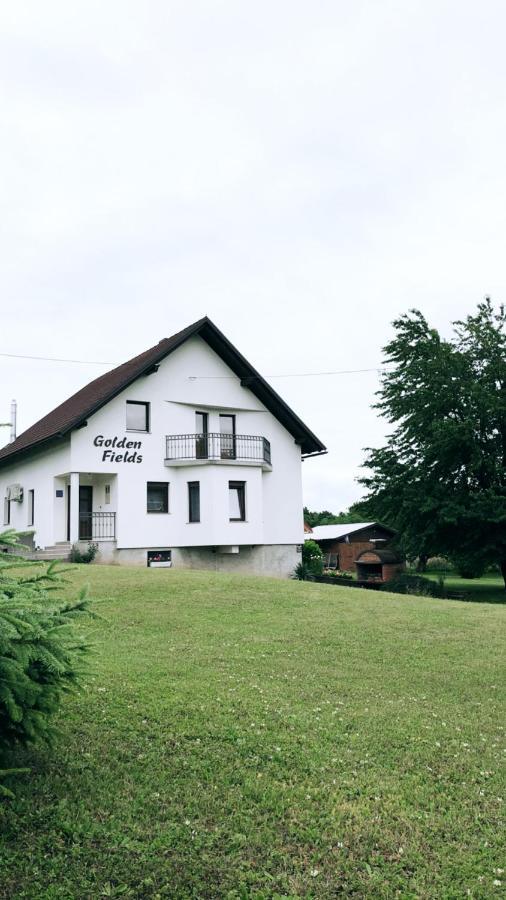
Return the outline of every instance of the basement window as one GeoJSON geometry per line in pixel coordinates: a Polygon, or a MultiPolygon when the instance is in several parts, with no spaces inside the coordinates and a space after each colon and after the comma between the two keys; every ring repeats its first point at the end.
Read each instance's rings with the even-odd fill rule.
{"type": "Polygon", "coordinates": [[[172,563],[171,550],[152,550],[147,552],[147,567],[171,567],[172,563]]]}

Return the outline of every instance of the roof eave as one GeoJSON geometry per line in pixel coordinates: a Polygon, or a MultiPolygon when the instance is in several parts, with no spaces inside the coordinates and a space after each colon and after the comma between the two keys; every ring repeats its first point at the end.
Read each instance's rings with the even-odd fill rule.
{"type": "Polygon", "coordinates": [[[23,458],[44,449],[48,446],[61,440],[67,436],[67,431],[61,431],[55,433],[40,440],[32,443],[25,447],[21,447],[12,453],[2,457],[0,457],[0,469],[12,464],[17,464],[20,458],[23,458]]]}

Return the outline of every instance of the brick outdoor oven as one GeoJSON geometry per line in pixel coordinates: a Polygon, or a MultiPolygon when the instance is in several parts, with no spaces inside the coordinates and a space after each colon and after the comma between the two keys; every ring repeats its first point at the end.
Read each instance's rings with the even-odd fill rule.
{"type": "Polygon", "coordinates": [[[355,563],[358,581],[370,581],[381,583],[388,582],[399,573],[405,571],[405,564],[400,555],[393,550],[389,549],[377,549],[372,550],[364,550],[357,558],[355,563]]]}

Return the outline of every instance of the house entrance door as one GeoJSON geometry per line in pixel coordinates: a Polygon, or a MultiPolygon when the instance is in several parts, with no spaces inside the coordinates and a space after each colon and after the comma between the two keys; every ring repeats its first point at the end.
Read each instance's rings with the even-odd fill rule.
{"type": "Polygon", "coordinates": [[[79,486],[79,540],[91,540],[93,535],[92,511],[93,511],[93,486],[79,486]]]}

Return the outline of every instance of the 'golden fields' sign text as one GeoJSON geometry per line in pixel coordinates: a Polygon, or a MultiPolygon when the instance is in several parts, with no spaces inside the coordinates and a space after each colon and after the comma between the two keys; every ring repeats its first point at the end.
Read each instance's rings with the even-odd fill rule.
{"type": "Polygon", "coordinates": [[[116,436],[112,438],[106,438],[102,435],[97,435],[94,439],[93,444],[97,447],[105,448],[102,453],[102,461],[132,463],[141,463],[143,458],[137,451],[142,448],[142,441],[128,441],[126,437],[120,438],[116,436]],[[132,452],[127,452],[121,453],[115,452],[119,449],[132,452]]]}

